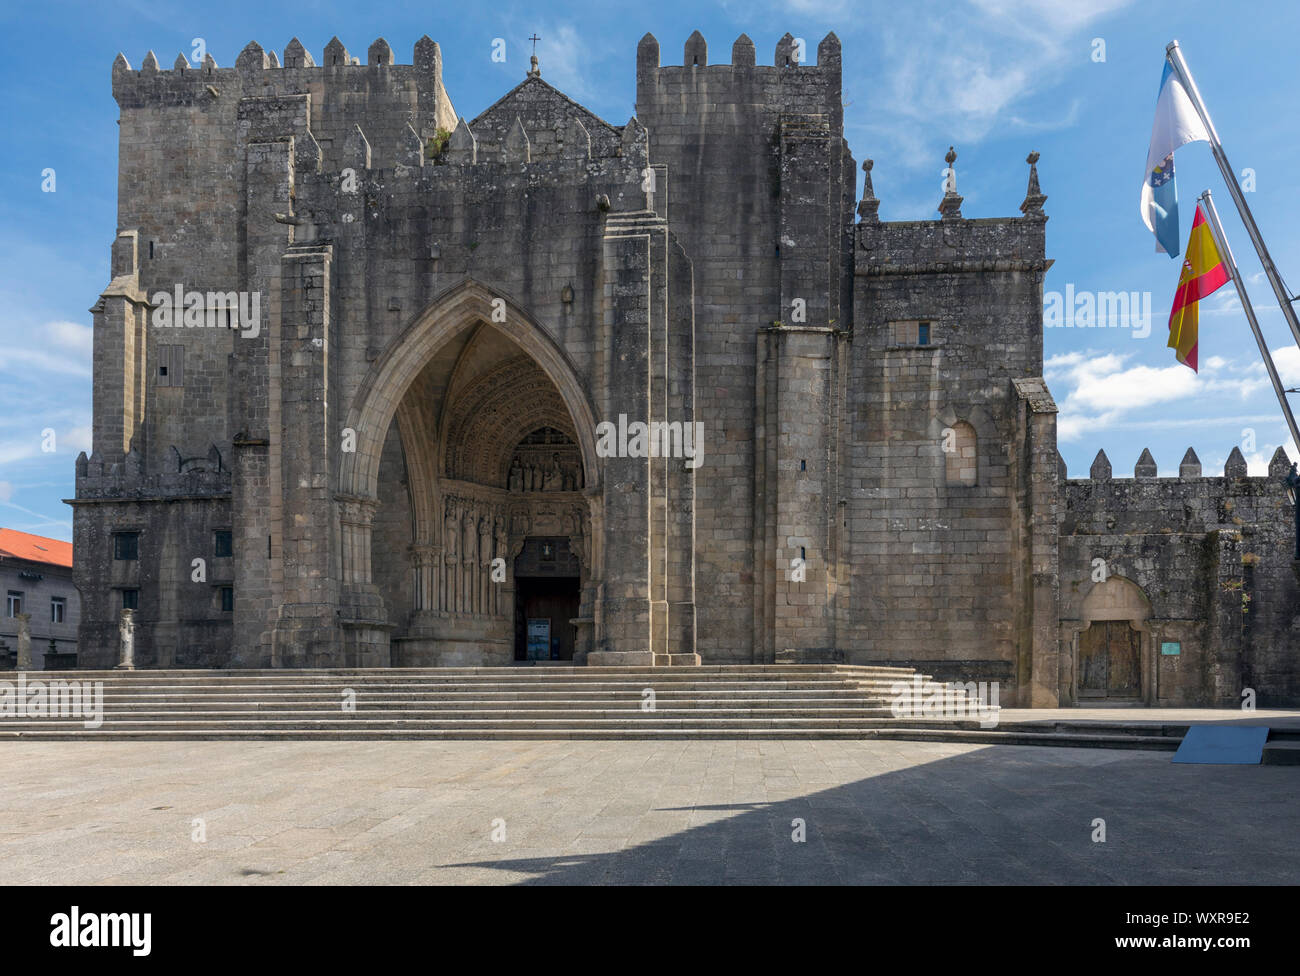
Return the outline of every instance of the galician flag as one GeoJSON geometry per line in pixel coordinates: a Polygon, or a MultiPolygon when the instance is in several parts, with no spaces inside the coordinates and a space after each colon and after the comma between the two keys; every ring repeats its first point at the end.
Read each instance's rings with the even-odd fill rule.
{"type": "Polygon", "coordinates": [[[1198,372],[1198,301],[1215,291],[1229,280],[1228,270],[1217,250],[1212,233],[1198,204],[1189,238],[1186,254],[1170,315],[1168,347],[1175,349],[1177,361],[1198,372]]]}
{"type": "Polygon", "coordinates": [[[1175,257],[1179,252],[1179,228],[1176,185],[1174,175],[1174,151],[1192,141],[1209,141],[1208,133],[1170,62],[1166,59],[1159,92],[1141,195],[1140,213],[1144,222],[1157,238],[1157,251],[1175,257]]]}

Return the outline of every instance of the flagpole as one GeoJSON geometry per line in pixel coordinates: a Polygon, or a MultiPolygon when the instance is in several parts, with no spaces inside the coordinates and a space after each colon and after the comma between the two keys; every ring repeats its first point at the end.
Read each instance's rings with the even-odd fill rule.
{"type": "Polygon", "coordinates": [[[1178,75],[1209,136],[1210,147],[1271,285],[1284,316],[1296,342],[1300,347],[1300,324],[1289,296],[1242,193],[1233,169],[1229,163],[1198,88],[1182,55],[1178,42],[1174,40],[1167,45],[1167,59],[1178,75]]]}
{"type": "Polygon", "coordinates": [[[1204,204],[1208,226],[1221,257],[1226,264],[1258,346],[1267,371],[1295,444],[1300,448],[1300,434],[1270,352],[1263,336],[1254,311],[1225,235],[1209,190],[1207,188],[1198,199],[1204,204]]]}

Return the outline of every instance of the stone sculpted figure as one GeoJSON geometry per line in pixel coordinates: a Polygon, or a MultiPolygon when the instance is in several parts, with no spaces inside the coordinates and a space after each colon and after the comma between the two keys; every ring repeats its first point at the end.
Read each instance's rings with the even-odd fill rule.
{"type": "Polygon", "coordinates": [[[553,453],[550,465],[545,471],[542,490],[547,491],[560,491],[563,487],[563,475],[560,464],[558,453],[553,453]]]}
{"type": "Polygon", "coordinates": [[[458,574],[452,571],[458,561],[459,521],[452,504],[449,500],[446,505],[444,524],[444,558],[448,568],[444,575],[445,592],[443,596],[442,605],[443,610],[451,611],[455,609],[456,597],[456,581],[458,574]]]}
{"type": "Polygon", "coordinates": [[[480,567],[477,589],[478,605],[476,609],[480,612],[488,612],[490,605],[491,590],[492,584],[490,578],[490,566],[492,559],[492,523],[490,517],[486,514],[479,518],[478,527],[478,555],[480,567]]]}
{"type": "MultiPolygon", "coordinates": [[[[494,554],[496,558],[508,559],[508,554],[507,550],[508,542],[505,519],[498,515],[495,520],[494,535],[495,543],[494,554]]],[[[491,608],[492,613],[499,615],[502,611],[502,594],[505,582],[494,582],[491,591],[492,595],[491,608]]]]}
{"type": "Polygon", "coordinates": [[[508,490],[511,492],[523,492],[524,476],[523,467],[518,457],[515,457],[512,461],[508,477],[508,490]]]}
{"type": "Polygon", "coordinates": [[[477,554],[477,547],[476,524],[473,512],[467,509],[463,517],[462,556],[463,562],[470,563],[476,560],[477,554]]]}
{"type": "Polygon", "coordinates": [[[475,581],[477,573],[477,540],[476,521],[473,511],[467,507],[463,517],[461,598],[459,608],[463,612],[474,612],[476,599],[476,590],[475,581]]]}

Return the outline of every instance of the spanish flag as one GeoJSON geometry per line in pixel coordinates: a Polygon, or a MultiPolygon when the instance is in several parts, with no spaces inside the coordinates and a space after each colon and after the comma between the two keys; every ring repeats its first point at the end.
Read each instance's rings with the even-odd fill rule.
{"type": "Polygon", "coordinates": [[[1198,302],[1229,281],[1228,270],[1218,252],[1212,235],[1201,209],[1198,204],[1190,234],[1180,277],[1169,320],[1170,335],[1167,345],[1177,351],[1177,361],[1198,371],[1198,302]]]}

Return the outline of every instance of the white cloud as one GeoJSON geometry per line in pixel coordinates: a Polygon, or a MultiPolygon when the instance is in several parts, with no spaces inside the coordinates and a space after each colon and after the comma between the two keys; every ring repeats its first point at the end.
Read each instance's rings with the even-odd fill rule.
{"type": "Polygon", "coordinates": [[[1300,346],[1290,344],[1271,351],[1275,366],[1284,387],[1300,387],[1300,346]]]}
{"type": "Polygon", "coordinates": [[[83,451],[89,454],[92,448],[92,438],[93,434],[92,427],[88,425],[82,425],[70,429],[65,435],[62,446],[66,451],[79,453],[83,451]]]}
{"type": "MultiPolygon", "coordinates": [[[[1051,357],[1045,362],[1044,375],[1056,390],[1060,414],[1058,418],[1058,441],[1067,442],[1080,439],[1084,435],[1120,426],[1133,415],[1155,405],[1183,401],[1199,413],[1249,399],[1267,385],[1259,369],[1215,356],[1203,363],[1199,374],[1176,362],[1167,366],[1127,365],[1132,353],[1095,355],[1087,351],[1076,351],[1051,357]]],[[[1208,418],[1221,424],[1222,416],[1208,418]]]]}
{"type": "MultiPolygon", "coordinates": [[[[1268,468],[1273,456],[1279,446],[1275,444],[1263,444],[1257,451],[1245,454],[1249,474],[1253,476],[1264,476],[1268,474],[1268,468]]],[[[1289,459],[1293,462],[1300,458],[1294,440],[1287,438],[1286,442],[1282,445],[1289,459]]]]}
{"type": "MultiPolygon", "coordinates": [[[[1053,87],[1072,65],[1085,63],[1092,51],[1083,29],[1131,4],[1131,0],[1099,0],[1067,4],[1044,0],[976,0],[968,4],[947,6],[940,15],[910,7],[892,7],[880,30],[882,83],[870,84],[879,94],[870,98],[871,121],[849,125],[888,141],[890,159],[912,166],[937,165],[932,146],[921,143],[917,124],[947,133],[949,142],[976,142],[995,128],[1018,127],[1033,131],[1072,126],[1078,117],[1078,101],[1052,119],[1038,117],[1036,113],[1012,112],[1013,108],[1035,93],[1053,87]]],[[[847,79],[846,88],[858,83],[856,79],[847,79]]]]}
{"type": "Polygon", "coordinates": [[[50,344],[88,358],[91,356],[93,344],[93,330],[90,326],[68,321],[55,321],[46,324],[43,329],[50,344]]]}
{"type": "Polygon", "coordinates": [[[68,321],[51,321],[40,326],[33,337],[25,343],[11,339],[5,353],[6,366],[11,372],[15,366],[43,372],[87,377],[91,376],[93,335],[91,327],[68,321]]]}
{"type": "Polygon", "coordinates": [[[829,20],[849,12],[848,0],[785,0],[783,7],[798,14],[822,20],[829,20]]]}

